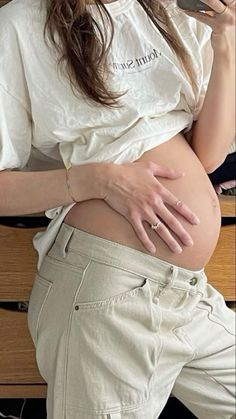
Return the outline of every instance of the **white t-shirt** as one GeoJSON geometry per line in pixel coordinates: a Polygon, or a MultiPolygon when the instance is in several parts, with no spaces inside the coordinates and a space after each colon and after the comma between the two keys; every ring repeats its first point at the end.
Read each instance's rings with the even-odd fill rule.
{"type": "MultiPolygon", "coordinates": [[[[184,43],[192,57],[197,79],[198,91],[195,97],[190,83],[179,61],[159,31],[149,19],[137,0],[121,0],[105,5],[113,18],[115,33],[109,58],[109,67],[112,71],[111,84],[114,91],[128,91],[121,99],[123,107],[119,109],[109,109],[85,100],[82,95],[78,98],[73,94],[65,72],[56,70],[57,53],[54,47],[46,45],[43,38],[43,30],[46,17],[46,9],[40,0],[13,0],[0,9],[0,169],[38,170],[42,161],[41,170],[60,168],[92,162],[113,162],[119,164],[136,160],[145,152],[168,140],[181,131],[186,132],[191,129],[193,120],[197,119],[202,106],[211,71],[213,55],[210,39],[212,29],[180,11],[173,0],[168,3],[168,9],[172,20],[184,43]]],[[[73,204],[47,210],[45,214],[51,220],[46,230],[35,235],[33,239],[33,244],[39,255],[38,264],[39,269],[45,255],[51,246],[67,212],[72,208],[73,204]]],[[[93,4],[89,7],[95,18],[100,19],[93,4]]]]}

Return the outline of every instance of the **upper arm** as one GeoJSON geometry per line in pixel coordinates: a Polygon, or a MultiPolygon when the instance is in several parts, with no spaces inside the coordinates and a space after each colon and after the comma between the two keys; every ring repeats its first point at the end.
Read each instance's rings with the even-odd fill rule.
{"type": "Polygon", "coordinates": [[[200,62],[198,63],[200,74],[200,80],[199,93],[197,98],[195,107],[194,112],[193,119],[196,120],[198,119],[198,116],[202,108],[207,89],[211,73],[213,62],[214,52],[211,43],[211,38],[212,28],[207,25],[200,22],[196,20],[196,36],[198,41],[200,56],[200,62]]]}

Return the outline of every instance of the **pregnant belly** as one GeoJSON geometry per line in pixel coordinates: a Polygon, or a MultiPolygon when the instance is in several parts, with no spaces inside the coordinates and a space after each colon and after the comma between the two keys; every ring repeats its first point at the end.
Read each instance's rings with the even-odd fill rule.
{"type": "MultiPolygon", "coordinates": [[[[218,198],[212,185],[202,165],[183,135],[179,133],[168,141],[144,153],[137,161],[146,161],[150,160],[158,164],[181,170],[187,174],[183,177],[175,180],[156,177],[162,184],[180,200],[187,204],[190,208],[200,219],[201,223],[197,225],[192,225],[182,216],[172,208],[167,205],[168,209],[173,213],[193,239],[194,245],[190,247],[185,247],[179,238],[172,232],[173,237],[177,240],[183,250],[181,254],[174,254],[166,244],[144,219],[143,224],[145,229],[156,248],[156,252],[154,256],[173,264],[192,270],[200,270],[207,264],[216,246],[220,232],[221,220],[221,212],[218,198]]],[[[136,249],[149,254],[142,244],[128,220],[108,205],[104,200],[94,199],[75,204],[65,217],[64,222],[82,230],[136,249]]]]}

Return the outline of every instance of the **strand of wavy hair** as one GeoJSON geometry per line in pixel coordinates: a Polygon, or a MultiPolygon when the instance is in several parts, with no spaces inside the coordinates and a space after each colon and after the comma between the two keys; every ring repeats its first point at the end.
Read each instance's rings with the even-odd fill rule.
{"type": "MultiPolygon", "coordinates": [[[[93,6],[98,13],[100,18],[101,24],[96,21],[90,12],[90,6],[86,0],[43,0],[46,4],[46,21],[44,29],[44,38],[47,45],[46,32],[59,55],[57,62],[58,68],[64,61],[66,70],[65,74],[68,78],[74,94],[78,93],[83,95],[85,99],[92,100],[94,103],[108,107],[120,107],[119,99],[126,92],[115,92],[109,84],[109,76],[111,72],[108,61],[108,57],[114,35],[114,27],[112,18],[101,0],[94,0],[93,6]]],[[[172,22],[167,8],[158,0],[136,0],[145,11],[149,19],[158,29],[169,45],[175,53],[191,83],[194,93],[198,90],[195,79],[195,74],[191,63],[190,56],[172,22]]]]}

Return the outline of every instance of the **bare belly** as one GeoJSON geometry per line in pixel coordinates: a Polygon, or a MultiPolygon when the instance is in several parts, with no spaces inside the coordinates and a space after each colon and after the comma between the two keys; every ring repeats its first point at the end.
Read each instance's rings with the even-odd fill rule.
{"type": "MultiPolygon", "coordinates": [[[[175,180],[162,178],[158,177],[157,179],[180,200],[189,206],[191,210],[197,214],[201,222],[199,225],[192,225],[182,216],[169,206],[168,209],[173,213],[193,239],[194,243],[192,247],[185,247],[179,238],[172,231],[172,234],[181,246],[183,250],[181,254],[176,254],[172,252],[166,244],[150,226],[146,221],[143,221],[144,228],[153,242],[156,248],[156,254],[153,256],[188,269],[199,270],[207,264],[216,246],[220,232],[221,220],[221,212],[218,198],[212,185],[203,167],[198,158],[189,145],[183,135],[179,133],[174,137],[168,141],[144,153],[137,161],[145,161],[150,160],[161,165],[181,170],[185,172],[186,176],[175,180]]],[[[141,251],[149,254],[137,236],[132,226],[127,219],[112,208],[103,200],[96,199],[76,203],[65,217],[64,222],[77,228],[87,232],[141,251]]]]}

